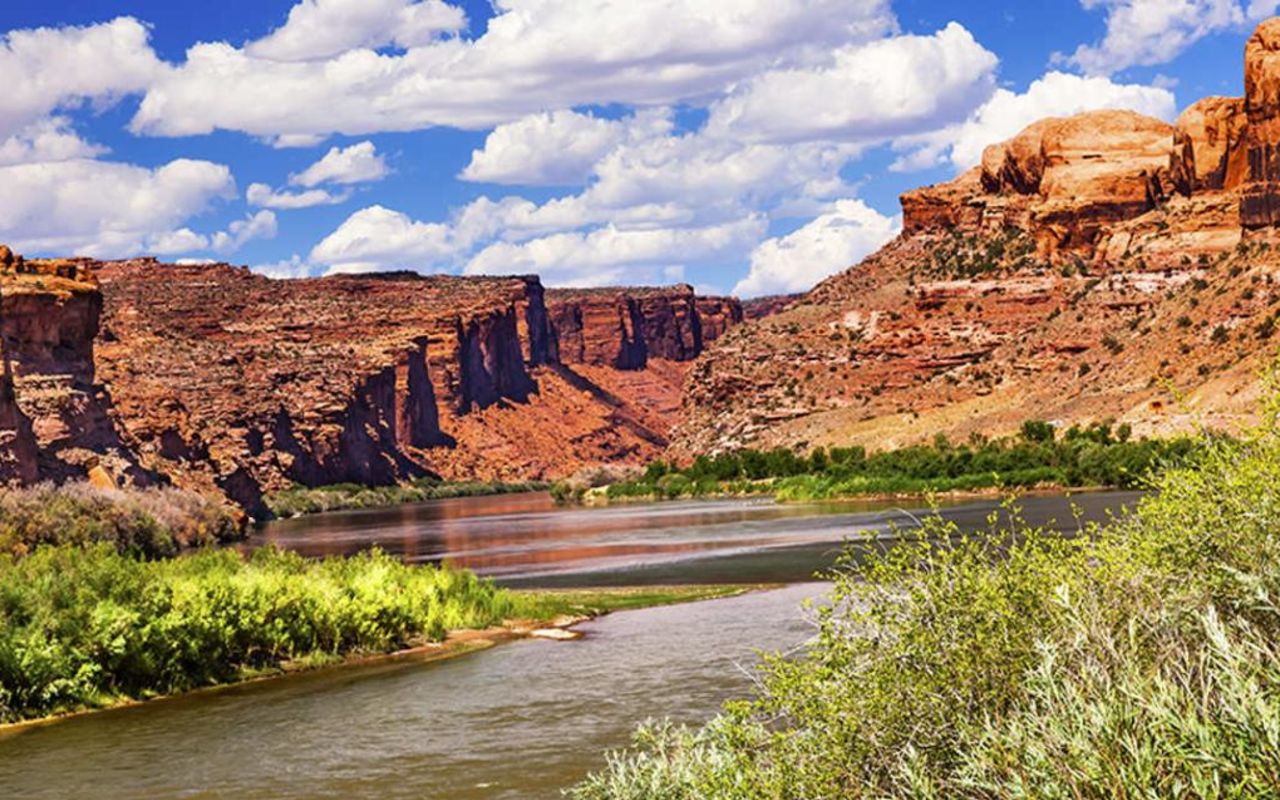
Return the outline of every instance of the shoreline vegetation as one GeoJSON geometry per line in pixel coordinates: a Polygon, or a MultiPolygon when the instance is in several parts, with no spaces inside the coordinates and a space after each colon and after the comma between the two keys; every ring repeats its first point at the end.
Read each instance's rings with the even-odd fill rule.
{"type": "Polygon", "coordinates": [[[433,479],[423,479],[413,482],[389,486],[369,486],[351,483],[316,487],[299,486],[265,495],[262,502],[276,520],[329,512],[381,508],[445,499],[513,494],[544,491],[550,488],[550,483],[536,481],[520,482],[483,481],[447,482],[433,479]]]}
{"type": "Polygon", "coordinates": [[[1062,797],[1271,797],[1280,791],[1280,501],[1280,394],[1273,379],[1261,426],[1236,438],[1205,437],[1176,464],[1152,474],[1133,513],[1066,538],[1021,522],[1014,500],[980,533],[966,534],[934,514],[896,543],[855,541],[835,575],[834,591],[818,612],[818,634],[801,655],[765,659],[754,695],[728,703],[719,717],[696,729],[660,723],[640,728],[630,749],[610,756],[606,766],[570,792],[575,800],[749,800],[788,797],[923,798],[1062,797]]]}
{"type": "Polygon", "coordinates": [[[139,549],[130,538],[111,543],[104,538],[47,543],[0,554],[0,732],[15,725],[291,673],[395,657],[444,658],[552,628],[552,638],[570,638],[564,627],[613,611],[722,597],[763,587],[736,585],[552,591],[508,591],[463,569],[406,564],[379,551],[315,560],[265,547],[246,556],[229,550],[205,549],[171,558],[169,548],[139,549]]]}
{"type": "Polygon", "coordinates": [[[1129,427],[1099,423],[1086,428],[1073,427],[1059,434],[1052,424],[1028,420],[1018,435],[993,439],[975,437],[965,444],[954,444],[941,434],[930,444],[869,453],[862,447],[815,449],[805,456],[785,447],[767,451],[749,449],[697,458],[686,468],[662,460],[651,463],[641,476],[592,486],[593,481],[570,481],[554,484],[551,491],[557,503],[595,505],[687,499],[768,496],[785,503],[875,497],[923,496],[952,493],[963,494],[1038,488],[1136,488],[1156,466],[1176,464],[1190,456],[1199,444],[1189,437],[1133,440],[1129,427]]]}

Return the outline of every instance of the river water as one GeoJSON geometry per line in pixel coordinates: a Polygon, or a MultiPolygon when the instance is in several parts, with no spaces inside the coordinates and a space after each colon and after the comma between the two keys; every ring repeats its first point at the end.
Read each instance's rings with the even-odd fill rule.
{"type": "MultiPolygon", "coordinates": [[[[725,580],[787,582],[787,588],[716,601],[615,614],[580,626],[587,636],[578,642],[519,641],[453,660],[431,663],[408,661],[339,669],[219,690],[71,719],[0,737],[0,798],[459,798],[551,798],[602,764],[604,751],[625,745],[637,722],[655,717],[697,724],[713,715],[725,699],[747,693],[760,650],[794,650],[813,632],[802,603],[826,590],[811,575],[829,565],[845,535],[882,530],[892,520],[908,525],[913,517],[889,504],[784,506],[753,502],[687,503],[588,510],[555,510],[544,495],[439,502],[419,507],[297,520],[266,528],[258,538],[312,554],[348,552],[375,545],[417,561],[453,561],[514,585],[616,585],[725,580]]],[[[1021,501],[1027,521],[1073,531],[1077,525],[1071,502],[1046,495],[1021,501]]],[[[1101,493],[1074,498],[1083,519],[1099,519],[1135,499],[1133,494],[1101,493]]],[[[964,502],[940,510],[966,527],[983,526],[994,502],[964,502]]]]}

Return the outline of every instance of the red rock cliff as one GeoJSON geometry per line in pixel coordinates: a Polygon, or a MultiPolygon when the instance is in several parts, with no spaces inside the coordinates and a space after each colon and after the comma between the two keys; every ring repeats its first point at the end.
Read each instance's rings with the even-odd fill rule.
{"type": "Polygon", "coordinates": [[[547,293],[551,328],[562,363],[606,365],[621,370],[643,370],[651,358],[680,362],[692,361],[701,354],[706,343],[712,341],[743,320],[742,305],[734,298],[698,297],[692,287],[684,284],[671,287],[582,289],[555,289],[547,293]]]}

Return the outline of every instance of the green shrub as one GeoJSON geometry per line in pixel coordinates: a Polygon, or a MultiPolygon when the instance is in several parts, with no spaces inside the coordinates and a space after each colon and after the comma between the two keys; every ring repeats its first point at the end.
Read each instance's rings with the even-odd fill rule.
{"type": "Polygon", "coordinates": [[[231,551],[209,551],[170,560],[144,561],[121,554],[109,545],[88,546],[41,547],[28,557],[0,556],[0,723],[104,704],[121,697],[138,698],[229,681],[290,662],[332,659],[352,652],[383,652],[407,646],[419,639],[438,639],[451,629],[489,626],[513,612],[512,597],[468,572],[408,565],[381,553],[314,561],[266,548],[246,559],[231,551]]]}
{"type": "Polygon", "coordinates": [[[1179,797],[1247,798],[1280,796],[1280,494],[1280,427],[1271,408],[1264,426],[1240,440],[1206,439],[1185,466],[1164,471],[1132,515],[1064,539],[1022,524],[1013,505],[993,519],[989,532],[967,536],[935,517],[894,547],[867,540],[854,547],[818,620],[818,634],[802,658],[767,660],[757,697],[729,705],[722,716],[702,729],[647,728],[631,751],[610,757],[609,766],[573,791],[578,800],[760,798],[1046,798],[1179,797]]]}
{"type": "Polygon", "coordinates": [[[226,506],[197,494],[171,488],[136,490],[99,489],[84,483],[61,485],[45,484],[23,489],[0,489],[0,552],[23,554],[42,544],[77,544],[108,543],[124,552],[150,557],[174,555],[179,548],[230,541],[240,537],[244,531],[240,521],[226,506]]]}

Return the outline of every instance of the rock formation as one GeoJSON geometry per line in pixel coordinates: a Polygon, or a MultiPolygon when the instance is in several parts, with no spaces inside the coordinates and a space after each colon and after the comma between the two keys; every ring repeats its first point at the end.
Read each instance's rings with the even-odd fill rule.
{"type": "Polygon", "coordinates": [[[404,273],[277,282],[229,265],[167,265],[148,258],[108,263],[86,260],[26,261],[0,248],[0,483],[88,478],[115,483],[161,481],[228,498],[252,511],[260,510],[264,491],[346,482],[380,484],[426,476],[456,479],[539,479],[618,459],[641,463],[661,453],[674,420],[688,363],[703,348],[703,319],[712,338],[742,320],[736,300],[697,297],[690,287],[556,293],[552,307],[537,277],[483,278],[426,277],[404,273]]]}
{"type": "Polygon", "coordinates": [[[651,357],[680,363],[691,361],[702,353],[705,343],[715,340],[743,320],[742,306],[735,298],[698,297],[691,286],[679,285],[674,287],[579,289],[553,289],[547,295],[552,334],[560,360],[566,364],[588,364],[609,366],[621,370],[643,370],[651,357]]]}
{"type": "Polygon", "coordinates": [[[111,419],[111,399],[97,386],[93,344],[98,328],[103,299],[94,280],[76,261],[28,261],[0,246],[0,359],[3,363],[3,376],[0,380],[0,465],[0,477],[21,482],[89,477],[109,483],[144,482],[148,479],[119,439],[111,419]]]}
{"type": "Polygon", "coordinates": [[[1208,98],[1188,107],[1174,126],[1130,112],[1104,111],[1035,123],[1009,141],[988,147],[979,165],[950,182],[903,195],[904,233],[885,248],[766,319],[729,331],[692,370],[673,449],[679,457],[755,444],[807,446],[858,443],[877,448],[929,439],[939,432],[955,437],[1009,433],[1030,417],[1070,423],[1118,419],[1142,435],[1184,429],[1196,422],[1222,426],[1249,418],[1256,390],[1256,371],[1273,356],[1272,334],[1280,319],[1280,235],[1280,24],[1280,19],[1263,23],[1246,45],[1246,97],[1208,98]]]}

